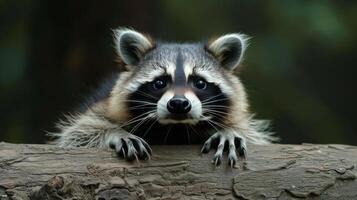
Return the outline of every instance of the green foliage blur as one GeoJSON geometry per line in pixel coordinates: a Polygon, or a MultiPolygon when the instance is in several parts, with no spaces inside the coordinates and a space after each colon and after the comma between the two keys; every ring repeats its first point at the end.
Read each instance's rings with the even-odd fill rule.
{"type": "Polygon", "coordinates": [[[325,0],[309,1],[294,0],[284,1],[189,1],[185,0],[135,1],[108,0],[104,1],[79,1],[1,0],[0,5],[0,141],[23,143],[44,143],[46,131],[55,131],[54,123],[64,114],[74,110],[89,93],[112,71],[117,69],[111,34],[111,29],[121,26],[132,27],[140,31],[149,33],[156,38],[168,41],[196,41],[231,32],[242,32],[252,37],[240,75],[247,88],[252,110],[257,113],[258,118],[272,119],[273,129],[281,139],[281,143],[338,143],[357,144],[357,109],[356,80],[357,68],[356,64],[357,48],[357,1],[329,1],[325,0]]]}

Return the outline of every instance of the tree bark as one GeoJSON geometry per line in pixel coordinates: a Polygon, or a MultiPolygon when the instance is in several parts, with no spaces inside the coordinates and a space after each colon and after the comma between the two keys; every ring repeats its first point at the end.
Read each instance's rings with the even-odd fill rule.
{"type": "Polygon", "coordinates": [[[152,160],[130,163],[117,159],[114,153],[110,150],[88,149],[81,148],[71,149],[64,149],[49,145],[36,145],[0,143],[0,199],[93,199],[104,200],[127,199],[302,199],[357,199],[357,183],[356,179],[357,147],[344,145],[314,145],[310,144],[296,145],[285,145],[275,144],[262,146],[248,145],[248,153],[246,161],[241,160],[235,168],[228,167],[224,161],[220,167],[214,167],[211,163],[212,153],[207,155],[200,155],[200,146],[154,146],[152,160]]]}

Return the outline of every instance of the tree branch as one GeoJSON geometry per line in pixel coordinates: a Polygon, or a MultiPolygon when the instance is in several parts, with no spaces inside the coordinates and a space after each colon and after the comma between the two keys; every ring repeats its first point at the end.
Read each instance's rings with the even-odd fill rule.
{"type": "Polygon", "coordinates": [[[50,145],[35,145],[0,143],[0,199],[96,199],[103,200],[126,199],[267,199],[293,199],[297,198],[340,199],[357,199],[357,183],[356,179],[357,147],[344,145],[281,145],[277,144],[262,146],[248,145],[248,156],[246,161],[241,161],[235,169],[229,168],[224,161],[220,167],[214,167],[211,163],[212,154],[202,156],[199,152],[200,146],[154,146],[152,160],[138,163],[130,163],[117,159],[112,151],[79,148],[75,149],[63,149],[50,145]]]}

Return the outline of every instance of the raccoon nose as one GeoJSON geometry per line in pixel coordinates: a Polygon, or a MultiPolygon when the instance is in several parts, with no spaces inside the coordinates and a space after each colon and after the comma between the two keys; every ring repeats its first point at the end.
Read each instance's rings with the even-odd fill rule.
{"type": "Polygon", "coordinates": [[[167,104],[167,108],[169,112],[174,113],[188,113],[191,109],[191,104],[189,100],[187,98],[183,97],[173,97],[167,104]]]}

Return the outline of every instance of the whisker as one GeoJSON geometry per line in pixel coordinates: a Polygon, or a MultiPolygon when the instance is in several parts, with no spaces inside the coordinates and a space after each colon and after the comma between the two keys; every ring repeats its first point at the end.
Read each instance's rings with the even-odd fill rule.
{"type": "Polygon", "coordinates": [[[207,120],[207,123],[213,127],[217,132],[219,131],[211,122],[211,120],[207,120]]]}
{"type": "MultiPolygon", "coordinates": [[[[193,126],[189,124],[188,127],[191,128],[191,129],[193,132],[194,133],[200,137],[204,138],[203,137],[203,136],[196,131],[193,126]]],[[[206,133],[205,131],[204,134],[206,133]]]]}
{"type": "Polygon", "coordinates": [[[230,121],[228,120],[230,120],[232,116],[224,116],[220,114],[216,113],[208,112],[205,113],[208,114],[220,121],[223,122],[226,120],[230,121]]]}
{"type": "Polygon", "coordinates": [[[138,100],[133,100],[129,99],[127,100],[123,100],[123,102],[130,102],[137,103],[141,103],[149,105],[156,105],[156,103],[154,103],[146,101],[138,100]]]}
{"type": "Polygon", "coordinates": [[[135,108],[147,106],[156,107],[156,104],[155,106],[151,104],[141,104],[143,105],[138,105],[130,107],[131,108],[135,108]]]}
{"type": "Polygon", "coordinates": [[[172,127],[173,126],[169,126],[169,127],[164,139],[164,143],[162,144],[166,144],[167,143],[167,139],[172,127]]]}
{"type": "Polygon", "coordinates": [[[144,96],[149,97],[155,100],[158,100],[158,98],[151,95],[143,91],[139,90],[137,90],[138,93],[144,96]]]}
{"type": "Polygon", "coordinates": [[[153,122],[149,127],[144,133],[142,136],[142,138],[146,138],[145,137],[149,132],[153,126],[158,120],[158,119],[154,120],[153,122]]]}
{"type": "Polygon", "coordinates": [[[209,108],[229,108],[227,109],[231,108],[229,106],[219,105],[204,105],[204,107],[209,108]]]}
{"type": "MultiPolygon", "coordinates": [[[[220,127],[221,128],[225,129],[226,128],[230,128],[228,127],[223,124],[213,120],[209,119],[207,119],[207,122],[212,125],[211,123],[212,123],[220,127]]],[[[218,131],[216,128],[215,129],[218,131]]]]}
{"type": "Polygon", "coordinates": [[[221,94],[216,95],[204,100],[203,102],[202,100],[202,103],[206,102],[210,100],[218,97],[222,95],[223,95],[223,93],[219,93],[221,94]]]}
{"type": "Polygon", "coordinates": [[[234,116],[230,113],[228,113],[223,111],[210,109],[205,109],[204,107],[203,112],[213,112],[219,114],[223,115],[221,116],[225,115],[230,116],[234,116]]]}
{"type": "Polygon", "coordinates": [[[229,127],[224,125],[223,124],[216,121],[210,120],[209,119],[210,122],[222,128],[223,129],[229,129],[229,127]]]}
{"type": "Polygon", "coordinates": [[[207,102],[201,104],[204,105],[213,105],[211,104],[215,103],[222,101],[225,101],[229,99],[227,98],[223,99],[219,99],[207,102]]]}
{"type": "Polygon", "coordinates": [[[150,116],[147,116],[135,126],[131,129],[130,133],[132,133],[132,134],[142,125],[147,122],[148,119],[150,119],[150,116]]]}
{"type": "Polygon", "coordinates": [[[150,110],[152,111],[148,111],[139,115],[140,116],[137,116],[131,119],[125,123],[122,124],[121,127],[126,126],[135,122],[142,120],[144,117],[141,116],[143,116],[151,114],[156,112],[156,110],[150,110]]]}
{"type": "Polygon", "coordinates": [[[187,125],[185,123],[186,132],[187,134],[188,144],[191,144],[190,140],[190,136],[187,125]]]}
{"type": "MultiPolygon", "coordinates": [[[[206,120],[208,124],[212,126],[217,132],[219,130],[210,122],[213,120],[208,119],[206,120]]],[[[201,117],[206,117],[203,115],[201,115],[201,117]]]]}
{"type": "Polygon", "coordinates": [[[152,106],[149,107],[145,107],[141,106],[143,107],[138,107],[136,108],[132,107],[127,110],[137,110],[148,109],[152,109],[157,108],[152,106]]]}
{"type": "Polygon", "coordinates": [[[203,113],[215,114],[220,117],[225,117],[223,118],[230,119],[226,117],[230,116],[228,117],[234,117],[232,113],[228,113],[228,112],[217,109],[212,109],[204,107],[203,108],[203,113]]]}
{"type": "Polygon", "coordinates": [[[152,111],[148,111],[141,114],[129,120],[125,123],[122,124],[124,124],[129,123],[133,121],[141,118],[142,116],[150,114],[155,112],[155,110],[150,110],[152,111]]]}
{"type": "Polygon", "coordinates": [[[146,118],[148,116],[144,116],[144,117],[139,118],[135,120],[131,121],[128,123],[122,124],[121,127],[124,127],[132,124],[142,120],[146,118]]]}
{"type": "Polygon", "coordinates": [[[229,118],[222,116],[212,113],[208,113],[210,114],[214,117],[216,118],[213,120],[217,121],[218,119],[218,121],[223,123],[226,121],[224,120],[229,120],[229,118]]]}

